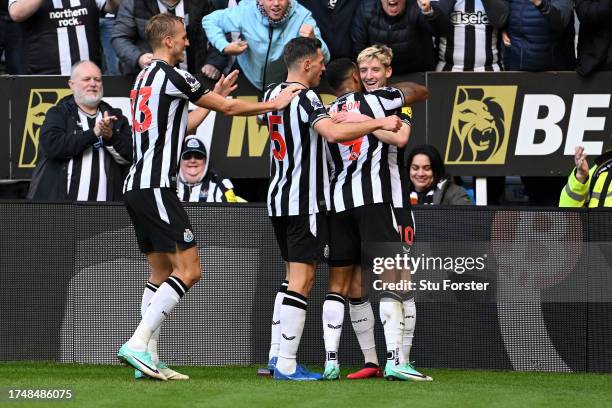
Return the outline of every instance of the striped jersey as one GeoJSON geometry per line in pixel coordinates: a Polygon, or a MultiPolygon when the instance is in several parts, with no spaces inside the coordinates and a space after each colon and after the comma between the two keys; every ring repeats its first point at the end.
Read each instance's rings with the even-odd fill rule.
{"type": "MultiPolygon", "coordinates": [[[[302,90],[284,110],[268,112],[266,117],[270,134],[270,179],[267,200],[268,212],[270,216],[287,216],[312,214],[327,211],[329,199],[329,186],[328,173],[325,160],[325,147],[323,139],[312,127],[319,121],[329,116],[319,96],[312,90],[302,90]]],[[[266,101],[273,99],[291,83],[271,84],[263,95],[266,101]]]]}
{"type": "Polygon", "coordinates": [[[439,62],[436,71],[498,71],[502,70],[500,59],[500,46],[498,30],[489,24],[489,19],[481,0],[455,0],[450,17],[452,27],[448,37],[439,38],[439,62]]]}
{"type": "MultiPolygon", "coordinates": [[[[83,60],[89,60],[101,65],[101,56],[99,34],[99,18],[105,8],[106,0],[43,0],[41,6],[26,20],[20,24],[23,28],[24,38],[24,65],[28,74],[63,75],[70,75],[71,67],[74,63],[83,60]]],[[[14,3],[19,0],[9,0],[9,8],[14,3]]]]}
{"type": "Polygon", "coordinates": [[[233,185],[230,179],[223,179],[216,173],[209,171],[200,183],[189,184],[180,177],[178,182],[177,193],[181,202],[229,202],[234,197],[233,190],[233,185]]]}
{"type": "MultiPolygon", "coordinates": [[[[403,163],[404,149],[382,142],[373,135],[369,134],[353,141],[338,143],[327,143],[328,149],[327,157],[331,170],[331,179],[330,186],[332,211],[339,212],[365,205],[379,203],[391,203],[398,208],[409,207],[409,197],[408,174],[403,163]]],[[[329,107],[330,115],[342,111],[358,112],[373,118],[381,118],[395,114],[403,118],[401,112],[405,97],[400,89],[387,87],[377,89],[369,93],[351,92],[340,97],[329,107]]]]}
{"type": "MultiPolygon", "coordinates": [[[[75,201],[106,201],[110,198],[109,193],[110,187],[108,177],[108,172],[110,165],[110,160],[114,160],[121,165],[126,165],[130,162],[124,158],[111,146],[103,146],[99,144],[87,147],[81,154],[72,157],[68,163],[67,170],[67,178],[66,182],[68,199],[75,201]]],[[[80,110],[78,112],[80,124],[83,132],[94,128],[96,121],[102,120],[102,114],[99,110],[96,115],[89,115],[80,110]]]]}
{"type": "Polygon", "coordinates": [[[176,188],[181,149],[187,126],[188,105],[189,101],[195,102],[208,91],[189,73],[173,67],[164,61],[154,59],[150,65],[139,73],[130,94],[132,118],[133,163],[124,184],[124,192],[136,189],[159,188],[176,188]]]}

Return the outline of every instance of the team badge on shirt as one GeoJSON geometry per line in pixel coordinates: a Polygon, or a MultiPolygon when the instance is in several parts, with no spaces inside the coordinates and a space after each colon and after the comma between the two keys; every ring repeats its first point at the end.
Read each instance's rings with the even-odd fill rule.
{"type": "Polygon", "coordinates": [[[190,229],[185,229],[183,239],[184,237],[184,241],[188,243],[193,241],[194,239],[194,235],[190,229]]]}

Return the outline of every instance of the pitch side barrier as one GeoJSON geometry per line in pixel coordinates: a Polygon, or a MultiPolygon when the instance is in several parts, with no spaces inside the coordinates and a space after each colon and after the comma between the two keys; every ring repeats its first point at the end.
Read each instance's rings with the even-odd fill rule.
{"type": "MultiPolygon", "coordinates": [[[[566,176],[572,168],[574,145],[585,145],[587,155],[595,156],[612,146],[612,111],[611,107],[612,72],[600,72],[585,80],[573,72],[549,73],[505,73],[420,73],[392,78],[394,82],[413,81],[428,86],[430,99],[405,110],[413,116],[413,129],[407,149],[426,142],[435,145],[443,155],[447,168],[455,175],[484,177],[509,175],[540,176],[566,176]]],[[[0,77],[0,93],[5,97],[0,99],[0,179],[30,179],[37,160],[38,136],[47,110],[70,92],[67,86],[67,77],[44,76],[0,77]]],[[[269,135],[267,129],[258,125],[255,117],[227,117],[213,112],[196,132],[210,147],[211,165],[227,178],[266,178],[269,173],[269,135]]],[[[129,91],[133,83],[131,77],[104,77],[105,99],[114,106],[121,108],[126,116],[130,118],[129,91]]],[[[234,96],[255,101],[262,95],[242,77],[234,96]]],[[[328,87],[324,85],[318,90],[327,104],[334,99],[328,87]]]]}
{"type": "MultiPolygon", "coordinates": [[[[439,367],[528,370],[612,372],[612,211],[506,208],[420,207],[415,209],[416,239],[412,247],[398,255],[409,255],[418,315],[412,357],[420,367],[439,367]]],[[[121,204],[4,202],[0,202],[0,327],[0,360],[43,360],[103,364],[116,364],[115,352],[139,321],[141,295],[148,275],[145,257],[139,253],[128,215],[121,204]]],[[[160,341],[161,353],[170,364],[201,365],[247,365],[267,362],[273,300],[284,275],[284,268],[264,206],[251,204],[223,205],[191,205],[187,206],[200,250],[204,278],[191,290],[164,325],[160,341]]],[[[327,284],[328,266],[321,264],[311,296],[299,360],[319,366],[324,360],[321,310],[327,284]]],[[[361,354],[347,310],[339,355],[343,364],[361,366],[361,354]]],[[[383,279],[384,273],[372,273],[371,282],[365,284],[378,317],[377,291],[372,282],[383,279]]],[[[384,358],[383,329],[376,318],[376,337],[380,359],[384,358]]],[[[385,263],[368,258],[371,267],[387,268],[395,258],[385,263]]],[[[390,247],[385,246],[374,256],[385,257],[390,247]]]]}

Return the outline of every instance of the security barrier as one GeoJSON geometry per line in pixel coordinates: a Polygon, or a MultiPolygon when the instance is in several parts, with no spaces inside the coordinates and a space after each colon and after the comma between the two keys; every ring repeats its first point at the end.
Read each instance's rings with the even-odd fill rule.
{"type": "MultiPolygon", "coordinates": [[[[606,211],[495,208],[415,207],[416,241],[428,243],[434,252],[455,255],[485,243],[487,262],[483,270],[443,276],[454,282],[483,282],[492,292],[417,293],[417,323],[412,358],[421,367],[487,368],[524,370],[612,372],[612,212],[606,211]]],[[[115,351],[129,336],[139,321],[140,299],[147,277],[147,264],[139,251],[127,213],[121,204],[0,202],[0,328],[0,360],[54,360],[64,362],[116,364],[115,351]]],[[[202,257],[203,279],[185,297],[163,326],[160,343],[161,353],[170,364],[205,365],[248,365],[267,361],[273,300],[285,271],[265,208],[256,204],[187,206],[202,257]]],[[[321,316],[321,307],[327,284],[327,266],[321,264],[310,299],[307,320],[298,358],[308,364],[324,363],[321,316]]],[[[343,365],[362,365],[361,352],[351,327],[347,309],[339,354],[343,365]]],[[[382,326],[376,321],[376,337],[381,359],[385,356],[382,326]]]]}

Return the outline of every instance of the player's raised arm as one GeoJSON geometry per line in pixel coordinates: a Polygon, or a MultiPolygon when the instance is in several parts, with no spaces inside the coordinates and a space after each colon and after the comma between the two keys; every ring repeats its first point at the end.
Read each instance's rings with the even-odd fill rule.
{"type": "Polygon", "coordinates": [[[290,103],[294,96],[298,94],[303,87],[293,85],[286,88],[273,100],[265,102],[251,102],[238,99],[228,99],[213,92],[207,93],[194,103],[201,107],[211,109],[229,115],[244,115],[242,116],[253,115],[283,109],[290,103]]]}
{"type": "Polygon", "coordinates": [[[415,103],[422,102],[428,99],[429,93],[426,87],[416,83],[407,81],[390,85],[399,89],[403,92],[404,96],[404,106],[410,106],[415,103]]]}
{"type": "Polygon", "coordinates": [[[393,132],[400,130],[403,122],[397,116],[393,115],[388,117],[377,119],[372,119],[356,123],[336,123],[330,118],[324,118],[317,121],[313,126],[315,130],[329,142],[334,143],[349,141],[381,129],[393,132]]]}

